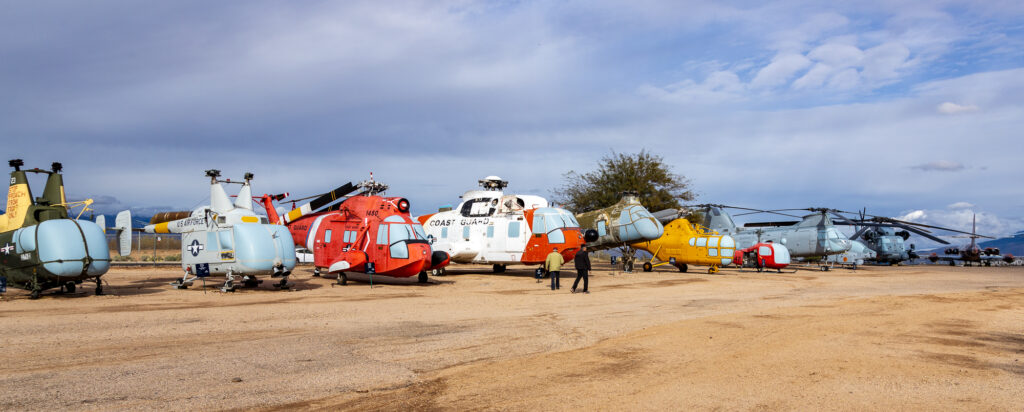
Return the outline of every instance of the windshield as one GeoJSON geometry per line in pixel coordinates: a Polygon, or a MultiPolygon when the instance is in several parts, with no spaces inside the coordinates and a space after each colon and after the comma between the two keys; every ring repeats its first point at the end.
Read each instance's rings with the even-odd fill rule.
{"type": "Polygon", "coordinates": [[[427,239],[427,237],[423,228],[421,224],[415,223],[412,226],[412,227],[418,239],[427,239]]]}
{"type": "Polygon", "coordinates": [[[553,208],[540,208],[536,210],[533,221],[533,233],[539,234],[548,233],[557,229],[568,227],[580,227],[574,216],[565,211],[553,208]]]}
{"type": "Polygon", "coordinates": [[[415,239],[414,232],[410,224],[389,224],[389,231],[390,243],[394,244],[393,243],[404,240],[415,239]]]}

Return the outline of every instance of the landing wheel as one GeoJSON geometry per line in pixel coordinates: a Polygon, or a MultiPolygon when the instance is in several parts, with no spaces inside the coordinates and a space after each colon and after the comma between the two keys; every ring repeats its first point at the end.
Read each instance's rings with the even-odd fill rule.
{"type": "Polygon", "coordinates": [[[39,299],[41,292],[41,290],[39,289],[33,289],[30,294],[30,299],[35,300],[35,299],[39,299]]]}
{"type": "Polygon", "coordinates": [[[428,276],[426,272],[427,271],[421,271],[418,276],[418,283],[419,283],[423,284],[428,283],[428,276]]]}
{"type": "Polygon", "coordinates": [[[257,288],[261,282],[261,281],[257,280],[255,276],[246,276],[243,282],[243,286],[249,288],[257,288]]]}
{"type": "Polygon", "coordinates": [[[984,266],[989,267],[987,266],[991,266],[991,262],[987,260],[985,261],[984,262],[984,266]]]}
{"type": "Polygon", "coordinates": [[[829,270],[828,266],[826,266],[822,265],[821,267],[820,265],[820,271],[825,272],[823,271],[827,271],[829,270]]]}
{"type": "Polygon", "coordinates": [[[502,273],[506,271],[506,265],[500,264],[494,264],[493,267],[493,272],[496,273],[502,273]]]}
{"type": "Polygon", "coordinates": [[[949,263],[950,266],[955,266],[955,261],[951,260],[949,263]]]}
{"type": "Polygon", "coordinates": [[[337,276],[337,284],[340,285],[347,285],[347,275],[343,272],[339,272],[337,276]]]}
{"type": "Polygon", "coordinates": [[[446,275],[446,268],[442,267],[443,268],[436,269],[432,269],[431,274],[431,275],[436,276],[442,276],[446,275]]]}
{"type": "Polygon", "coordinates": [[[76,284],[73,282],[67,282],[64,286],[66,293],[71,294],[75,293],[76,289],[76,284]]]}
{"type": "Polygon", "coordinates": [[[856,263],[855,262],[852,266],[852,270],[857,270],[858,267],[856,263]]]}
{"type": "Polygon", "coordinates": [[[653,269],[653,265],[649,262],[644,262],[642,266],[642,270],[645,272],[651,272],[653,269]]]}
{"type": "Polygon", "coordinates": [[[678,266],[677,265],[679,272],[684,273],[686,273],[688,270],[688,265],[684,263],[678,266]]]}
{"type": "Polygon", "coordinates": [[[315,267],[313,274],[314,277],[319,277],[321,276],[321,272],[319,267],[315,267]]]}
{"type": "Polygon", "coordinates": [[[719,270],[717,266],[712,266],[708,268],[708,274],[713,274],[718,273],[719,270]]]}
{"type": "Polygon", "coordinates": [[[96,281],[96,284],[95,295],[102,295],[104,294],[101,280],[98,276],[95,281],[96,281]]]}

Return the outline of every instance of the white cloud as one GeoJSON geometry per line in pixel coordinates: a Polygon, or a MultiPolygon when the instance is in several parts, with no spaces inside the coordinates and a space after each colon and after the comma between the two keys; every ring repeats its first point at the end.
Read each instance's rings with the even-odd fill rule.
{"type": "Polygon", "coordinates": [[[976,206],[970,203],[961,201],[962,202],[958,202],[948,205],[947,208],[952,209],[970,209],[975,207],[976,206]]]}
{"type": "Polygon", "coordinates": [[[811,60],[800,54],[781,54],[774,57],[772,62],[760,70],[751,82],[751,86],[757,88],[774,87],[785,83],[794,76],[797,72],[806,68],[812,64],[811,60]]]}
{"type": "Polygon", "coordinates": [[[944,102],[937,107],[937,111],[940,113],[950,115],[957,114],[974,112],[979,110],[978,106],[970,105],[960,105],[955,103],[949,102],[944,102]]]}

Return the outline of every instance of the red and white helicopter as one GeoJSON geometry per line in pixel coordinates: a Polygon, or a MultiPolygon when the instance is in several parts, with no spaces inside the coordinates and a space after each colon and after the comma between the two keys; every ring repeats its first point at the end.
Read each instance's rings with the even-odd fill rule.
{"type": "Polygon", "coordinates": [[[403,278],[417,275],[420,283],[427,283],[427,271],[443,268],[449,261],[447,252],[433,251],[422,226],[409,215],[409,201],[404,198],[379,196],[388,186],[372,181],[372,175],[370,180],[354,185],[350,182],[280,216],[273,206],[273,201],[282,199],[288,195],[263,195],[261,199],[271,222],[287,225],[296,246],[304,247],[313,252],[314,276],[319,276],[323,271],[337,275],[338,283],[343,285],[348,281],[345,272],[357,272],[380,276],[403,278]],[[359,189],[359,194],[343,198],[359,189]],[[331,206],[337,199],[342,201],[331,206]]]}
{"type": "Polygon", "coordinates": [[[740,267],[756,268],[758,272],[768,269],[775,269],[780,271],[791,263],[791,257],[788,248],[783,245],[769,241],[758,243],[750,247],[736,250],[734,256],[733,263],[740,267]]]}
{"type": "MultiPolygon", "coordinates": [[[[492,264],[494,273],[504,272],[508,264],[541,264],[547,256],[556,246],[566,261],[573,259],[576,253],[585,242],[583,232],[573,214],[561,208],[551,207],[546,199],[540,196],[507,194],[502,191],[509,183],[496,176],[488,176],[478,182],[483,189],[466,191],[457,209],[450,209],[418,217],[428,235],[432,238],[434,250],[447,252],[454,263],[492,264]]],[[[443,267],[433,273],[440,275],[444,273],[443,267]]]]}

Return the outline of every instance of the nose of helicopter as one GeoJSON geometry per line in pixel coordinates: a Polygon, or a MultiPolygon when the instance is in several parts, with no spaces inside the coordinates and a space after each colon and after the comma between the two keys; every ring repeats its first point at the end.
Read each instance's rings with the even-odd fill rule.
{"type": "Polygon", "coordinates": [[[620,241],[627,242],[636,242],[656,239],[661,237],[664,231],[662,224],[643,208],[639,207],[629,208],[622,211],[620,217],[619,235],[620,241]]]}

